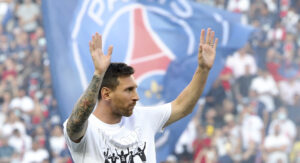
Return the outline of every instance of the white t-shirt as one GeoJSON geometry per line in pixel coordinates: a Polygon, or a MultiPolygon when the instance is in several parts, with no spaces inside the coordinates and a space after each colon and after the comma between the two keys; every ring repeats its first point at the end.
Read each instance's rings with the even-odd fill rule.
{"type": "Polygon", "coordinates": [[[241,13],[239,12],[245,12],[249,10],[250,8],[250,0],[230,0],[228,1],[228,5],[227,9],[230,11],[241,13]]]}
{"type": "Polygon", "coordinates": [[[22,153],[31,149],[32,147],[32,138],[29,136],[25,134],[20,137],[14,136],[14,135],[9,137],[8,144],[14,148],[16,152],[21,153],[22,153]]]}
{"type": "MultiPolygon", "coordinates": [[[[278,148],[284,146],[288,147],[287,146],[289,145],[289,141],[285,135],[280,135],[276,136],[274,135],[271,135],[267,136],[264,143],[264,147],[268,149],[273,148],[278,148]]],[[[279,162],[281,160],[282,163],[287,163],[288,161],[287,153],[284,151],[276,151],[269,153],[267,157],[267,163],[272,163],[279,162]]]]}
{"type": "Polygon", "coordinates": [[[66,142],[64,136],[51,136],[50,138],[50,142],[49,140],[51,149],[52,152],[57,154],[57,155],[61,154],[59,153],[64,150],[66,146],[66,142]]]}
{"type": "Polygon", "coordinates": [[[267,111],[270,112],[274,110],[275,108],[275,106],[273,96],[275,96],[279,94],[279,93],[276,82],[275,81],[271,75],[268,75],[266,78],[259,76],[253,79],[251,83],[250,89],[255,91],[259,94],[259,100],[263,102],[265,104],[266,108],[267,111]],[[270,95],[266,93],[270,93],[272,95],[270,95]]]}
{"type": "Polygon", "coordinates": [[[292,82],[284,81],[283,81],[279,82],[279,84],[280,96],[283,101],[290,105],[293,105],[294,103],[294,97],[296,94],[300,94],[300,82],[296,81],[292,82]]]}
{"type": "Polygon", "coordinates": [[[26,152],[25,153],[23,157],[23,159],[22,163],[26,163],[41,162],[39,163],[43,162],[43,160],[49,159],[49,154],[47,150],[43,148],[41,148],[35,151],[31,150],[30,150],[26,152]]]}
{"type": "Polygon", "coordinates": [[[40,11],[38,5],[34,3],[32,3],[27,5],[25,4],[20,5],[17,11],[16,15],[28,23],[24,24],[23,28],[26,32],[30,32],[36,29],[38,25],[37,21],[36,20],[32,21],[29,21],[40,14],[40,11]]]}
{"type": "Polygon", "coordinates": [[[251,142],[255,143],[256,144],[260,144],[262,141],[262,130],[264,129],[263,122],[260,117],[259,117],[255,115],[249,115],[243,119],[241,131],[242,131],[242,135],[243,147],[247,150],[251,142]]]}
{"type": "Polygon", "coordinates": [[[171,115],[171,103],[153,107],[135,107],[133,114],[129,117],[122,117],[120,123],[111,125],[103,122],[95,116],[91,114],[88,120],[88,126],[85,134],[79,143],[72,142],[69,137],[66,131],[67,119],[64,124],[64,132],[65,138],[73,159],[77,163],[88,163],[99,162],[106,163],[110,162],[123,163],[131,162],[138,163],[147,162],[152,163],[156,163],[155,142],[155,133],[160,131],[171,115]]]}
{"type": "Polygon", "coordinates": [[[23,111],[25,112],[29,112],[33,110],[34,108],[34,102],[29,96],[26,96],[22,97],[17,97],[13,99],[12,100],[9,106],[12,109],[19,108],[23,111]]]}
{"type": "Polygon", "coordinates": [[[20,121],[17,121],[13,123],[5,123],[1,129],[0,130],[4,136],[11,136],[13,132],[13,130],[18,129],[22,135],[26,134],[26,129],[25,124],[20,121]]]}
{"type": "Polygon", "coordinates": [[[250,70],[250,74],[256,74],[257,70],[257,66],[255,60],[253,56],[249,54],[245,54],[245,56],[242,56],[237,52],[230,56],[228,57],[226,61],[226,66],[230,67],[233,71],[233,74],[236,79],[246,74],[245,67],[248,66],[249,66],[250,70]]]}
{"type": "Polygon", "coordinates": [[[289,141],[289,145],[293,145],[292,144],[297,134],[297,129],[295,124],[290,119],[282,120],[274,119],[276,120],[273,120],[270,124],[269,130],[269,134],[274,134],[275,130],[275,126],[279,125],[280,129],[280,134],[285,136],[287,137],[289,141]]]}

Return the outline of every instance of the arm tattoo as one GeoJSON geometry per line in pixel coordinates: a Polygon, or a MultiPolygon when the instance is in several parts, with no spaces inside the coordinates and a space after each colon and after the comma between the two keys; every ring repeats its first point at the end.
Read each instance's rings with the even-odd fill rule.
{"type": "Polygon", "coordinates": [[[91,82],[88,87],[75,106],[70,117],[68,121],[67,128],[67,132],[70,137],[74,136],[80,133],[81,133],[84,128],[86,123],[85,123],[88,118],[92,112],[96,104],[98,95],[102,80],[102,76],[100,76],[94,75],[91,82]]]}

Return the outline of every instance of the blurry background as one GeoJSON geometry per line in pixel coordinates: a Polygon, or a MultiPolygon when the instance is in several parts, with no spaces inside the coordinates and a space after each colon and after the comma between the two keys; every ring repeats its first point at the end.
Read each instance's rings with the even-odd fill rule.
{"type": "MultiPolygon", "coordinates": [[[[169,162],[194,162],[199,163],[218,162],[222,163],[241,162],[268,162],[273,163],[300,162],[300,138],[299,134],[300,120],[300,80],[299,76],[300,56],[300,1],[294,0],[201,0],[189,3],[192,4],[222,9],[239,14],[241,24],[248,25],[255,27],[246,44],[229,55],[223,62],[220,72],[215,74],[216,76],[206,94],[200,101],[185,130],[175,145],[163,157],[169,162]]],[[[52,32],[47,33],[43,30],[51,31],[51,26],[45,26],[51,22],[52,26],[56,26],[50,16],[49,12],[55,12],[71,24],[76,11],[77,2],[68,0],[61,2],[34,0],[0,0],[0,143],[0,162],[25,162],[51,162],[55,163],[72,162],[62,132],[62,124],[67,116],[66,109],[70,112],[72,108],[62,108],[56,92],[67,91],[53,83],[56,73],[55,67],[57,63],[51,63],[52,59],[62,57],[61,55],[52,52],[62,47],[52,46],[47,51],[47,40],[53,41],[52,32]],[[69,8],[65,8],[69,15],[61,15],[60,10],[50,11],[50,4],[61,9],[70,4],[69,8]]],[[[157,95],[162,88],[154,82],[149,91],[145,90],[145,97],[157,95]]],[[[233,39],[238,42],[245,38],[235,37],[233,39]]],[[[64,101],[70,105],[74,105],[74,101],[64,101]]],[[[63,71],[67,71],[74,67],[66,67],[63,71]]],[[[62,58],[60,62],[67,62],[66,58],[62,58]]],[[[66,26],[64,30],[71,28],[66,26]]],[[[195,34],[197,38],[200,34],[195,34]]]]}

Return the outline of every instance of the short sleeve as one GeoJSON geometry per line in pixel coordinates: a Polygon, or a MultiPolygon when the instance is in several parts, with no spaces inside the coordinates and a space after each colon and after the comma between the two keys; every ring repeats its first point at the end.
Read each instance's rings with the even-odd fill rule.
{"type": "Polygon", "coordinates": [[[154,132],[157,132],[162,131],[163,127],[168,120],[169,120],[171,113],[171,103],[169,103],[165,104],[151,107],[143,107],[139,110],[143,110],[143,119],[148,119],[150,123],[150,125],[154,132]]]}
{"type": "Polygon", "coordinates": [[[76,151],[83,150],[86,144],[86,135],[88,134],[85,134],[79,143],[77,143],[72,141],[67,133],[67,129],[66,128],[68,119],[64,122],[63,126],[63,130],[65,139],[68,146],[71,152],[72,151],[76,151]]]}

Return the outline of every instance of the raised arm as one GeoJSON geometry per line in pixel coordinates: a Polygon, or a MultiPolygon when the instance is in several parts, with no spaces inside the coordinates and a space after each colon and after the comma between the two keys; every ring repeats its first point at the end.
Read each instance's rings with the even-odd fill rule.
{"type": "Polygon", "coordinates": [[[216,48],[218,41],[216,38],[214,42],[214,37],[215,33],[209,28],[207,31],[206,39],[205,36],[205,31],[203,28],[201,32],[200,41],[198,55],[198,66],[196,71],[190,83],[171,104],[172,106],[171,116],[164,126],[166,126],[184,117],[190,113],[191,113],[194,107],[201,95],[204,89],[207,77],[208,77],[209,72],[213,65],[215,58],[216,52],[216,48]]]}
{"type": "Polygon", "coordinates": [[[88,87],[78,100],[68,120],[67,125],[67,131],[68,135],[72,141],[76,142],[80,142],[81,139],[84,135],[86,131],[88,123],[87,119],[88,119],[94,108],[97,101],[98,94],[102,81],[104,75],[110,63],[113,46],[109,47],[107,55],[104,55],[102,49],[102,37],[97,32],[92,38],[92,39],[89,43],[90,52],[91,54],[95,70],[93,77],[88,87]]]}

